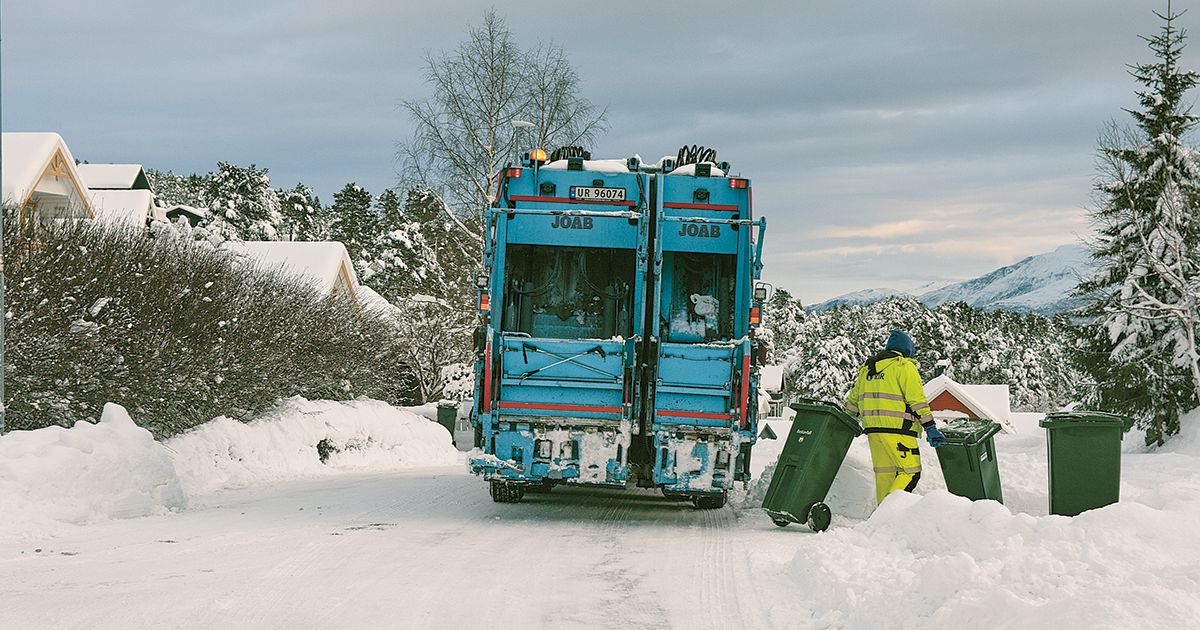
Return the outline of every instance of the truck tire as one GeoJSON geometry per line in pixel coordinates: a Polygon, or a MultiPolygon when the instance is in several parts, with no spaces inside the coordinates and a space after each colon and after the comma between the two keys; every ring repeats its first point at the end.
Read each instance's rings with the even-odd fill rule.
{"type": "Polygon", "coordinates": [[[501,481],[490,481],[490,492],[494,502],[503,503],[517,503],[523,498],[525,490],[525,486],[501,481]]]}

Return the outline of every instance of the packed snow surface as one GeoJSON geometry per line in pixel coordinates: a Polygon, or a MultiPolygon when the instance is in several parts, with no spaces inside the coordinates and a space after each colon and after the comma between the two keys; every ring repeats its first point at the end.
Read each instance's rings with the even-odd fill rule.
{"type": "Polygon", "coordinates": [[[970,629],[975,628],[1195,628],[1200,614],[1200,434],[1200,413],[1184,417],[1184,432],[1162,448],[1148,452],[1136,430],[1123,437],[1120,502],[1073,517],[1048,515],[1046,438],[1034,414],[1013,414],[1019,432],[995,436],[1004,501],[970,501],[947,492],[934,449],[922,448],[925,470],[916,494],[895,493],[876,509],[866,439],[855,439],[826,499],[835,517],[829,530],[816,535],[800,524],[778,529],[759,508],[791,420],[768,419],[779,439],[758,442],[752,468],[762,478],[737,491],[723,510],[698,510],[645,490],[591,492],[562,487],[514,505],[491,503],[483,482],[467,474],[446,430],[418,413],[364,400],[342,403],[293,399],[248,425],[220,418],[161,445],[112,404],[99,424],[10,433],[0,438],[0,584],[0,627],[223,627],[534,627],[970,629]]]}

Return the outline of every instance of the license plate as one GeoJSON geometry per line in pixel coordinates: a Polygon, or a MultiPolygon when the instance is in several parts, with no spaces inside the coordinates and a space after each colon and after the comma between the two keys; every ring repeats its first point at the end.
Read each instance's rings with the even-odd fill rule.
{"type": "Polygon", "coordinates": [[[625,196],[626,190],[623,188],[601,187],[590,187],[574,186],[569,189],[570,199],[590,201],[625,201],[625,196]]]}

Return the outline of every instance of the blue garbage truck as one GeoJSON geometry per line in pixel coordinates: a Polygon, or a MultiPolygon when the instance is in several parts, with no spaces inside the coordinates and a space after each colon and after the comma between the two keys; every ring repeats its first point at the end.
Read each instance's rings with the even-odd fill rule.
{"type": "Polygon", "coordinates": [[[543,151],[532,151],[501,173],[497,198],[486,216],[484,269],[477,273],[480,324],[476,331],[475,401],[471,415],[476,447],[468,456],[469,470],[487,479],[495,502],[519,502],[527,492],[544,492],[560,484],[624,487],[628,484],[661,489],[664,495],[688,499],[701,508],[721,508],[734,482],[749,480],[749,454],[756,435],[759,344],[754,335],[766,289],[758,284],[765,219],[752,217],[750,180],[729,175],[728,164],[712,162],[713,153],[693,149],[649,165],[639,159],[593,160],[580,149],[548,160],[543,151]]]}

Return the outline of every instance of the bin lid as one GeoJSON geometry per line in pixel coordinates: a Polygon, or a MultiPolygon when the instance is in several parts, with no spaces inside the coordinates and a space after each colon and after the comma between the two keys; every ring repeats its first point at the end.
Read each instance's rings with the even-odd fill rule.
{"type": "Polygon", "coordinates": [[[1095,411],[1058,411],[1047,413],[1043,419],[1039,421],[1039,426],[1045,428],[1055,428],[1090,425],[1106,425],[1121,428],[1123,432],[1128,431],[1134,424],[1134,420],[1129,417],[1110,413],[1095,411]]]}
{"type": "Polygon", "coordinates": [[[862,427],[858,420],[845,413],[840,405],[831,402],[825,401],[802,399],[801,402],[791,404],[790,407],[799,414],[808,413],[825,414],[832,415],[845,425],[852,430],[854,436],[857,437],[863,433],[862,427]]]}
{"type": "Polygon", "coordinates": [[[956,418],[941,423],[939,427],[946,439],[947,443],[960,444],[968,446],[973,446],[990,438],[999,432],[1003,428],[1000,424],[990,420],[981,419],[956,418]]]}

